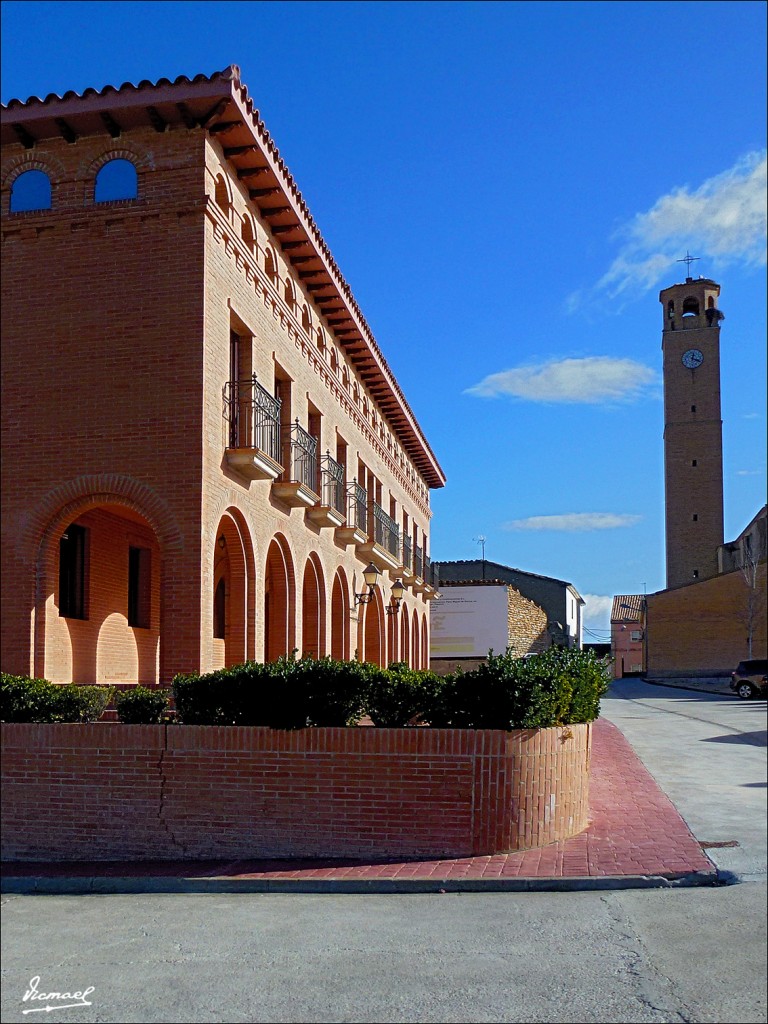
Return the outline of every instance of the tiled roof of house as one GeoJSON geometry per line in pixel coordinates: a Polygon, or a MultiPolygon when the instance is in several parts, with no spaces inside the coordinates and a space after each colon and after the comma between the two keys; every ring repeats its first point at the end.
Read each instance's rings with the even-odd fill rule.
{"type": "Polygon", "coordinates": [[[236,172],[258,173],[259,190],[251,190],[264,196],[264,218],[275,217],[269,224],[286,254],[303,263],[314,258],[321,264],[313,279],[313,298],[319,305],[321,288],[327,303],[341,302],[348,316],[339,318],[338,306],[332,311],[338,341],[396,432],[402,444],[430,487],[444,486],[444,474],[312,216],[294,180],[242,82],[240,68],[234,64],[210,76],[166,78],[86,90],[81,94],[71,91],[23,100],[13,99],[0,108],[0,132],[3,144],[20,143],[28,150],[44,139],[61,138],[73,143],[79,136],[108,131],[115,138],[124,130],[150,124],[160,133],[170,125],[205,129],[218,140],[236,172]]]}
{"type": "Polygon", "coordinates": [[[644,595],[615,595],[613,601],[611,615],[611,622],[631,622],[640,621],[642,617],[644,607],[645,599],[644,595]]]}

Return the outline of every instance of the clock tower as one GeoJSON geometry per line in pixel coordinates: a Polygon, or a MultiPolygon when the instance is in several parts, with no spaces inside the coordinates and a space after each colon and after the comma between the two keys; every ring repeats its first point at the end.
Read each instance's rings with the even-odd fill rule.
{"type": "Polygon", "coordinates": [[[721,287],[711,279],[686,277],[685,282],[662,290],[659,297],[663,310],[662,351],[663,355],[666,555],[667,588],[714,576],[718,573],[717,550],[723,543],[723,480],[719,345],[721,313],[717,305],[721,287]]]}

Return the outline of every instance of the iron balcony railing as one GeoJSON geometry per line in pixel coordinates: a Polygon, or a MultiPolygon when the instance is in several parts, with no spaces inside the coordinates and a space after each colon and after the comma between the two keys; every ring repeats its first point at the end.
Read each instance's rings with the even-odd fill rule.
{"type": "Polygon", "coordinates": [[[423,550],[421,546],[415,544],[414,549],[414,559],[413,570],[416,576],[422,579],[424,578],[423,573],[423,550]]]}
{"type": "Polygon", "coordinates": [[[355,481],[347,487],[347,525],[362,530],[367,536],[368,532],[367,525],[367,495],[365,489],[355,481]]]}
{"type": "Polygon", "coordinates": [[[223,414],[228,426],[228,437],[229,447],[237,449],[258,449],[276,462],[280,463],[280,400],[264,389],[254,376],[240,381],[230,381],[225,384],[223,392],[224,405],[223,414]]]}
{"type": "Polygon", "coordinates": [[[410,536],[404,534],[402,544],[402,563],[405,568],[412,569],[412,541],[410,536]]]}
{"type": "Polygon", "coordinates": [[[321,458],[321,505],[333,508],[343,515],[345,514],[345,490],[344,481],[345,475],[343,466],[331,457],[330,452],[321,458]]]}
{"type": "Polygon", "coordinates": [[[425,582],[426,583],[431,585],[433,582],[432,577],[431,560],[425,553],[423,556],[423,572],[422,577],[425,582]]]}
{"type": "Polygon", "coordinates": [[[376,502],[372,503],[374,537],[374,541],[394,556],[398,558],[400,545],[399,540],[399,528],[394,519],[385,512],[376,502]]]}
{"type": "Polygon", "coordinates": [[[290,437],[286,440],[283,465],[285,468],[283,477],[285,481],[302,484],[314,492],[317,487],[317,439],[304,430],[297,421],[290,427],[290,437]]]}

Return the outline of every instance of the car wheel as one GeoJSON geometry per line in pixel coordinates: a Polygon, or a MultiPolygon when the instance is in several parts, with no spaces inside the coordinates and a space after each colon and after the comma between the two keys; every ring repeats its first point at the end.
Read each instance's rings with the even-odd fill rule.
{"type": "Polygon", "coordinates": [[[740,699],[747,700],[755,696],[755,689],[751,683],[747,682],[739,682],[737,689],[737,693],[740,699]]]}

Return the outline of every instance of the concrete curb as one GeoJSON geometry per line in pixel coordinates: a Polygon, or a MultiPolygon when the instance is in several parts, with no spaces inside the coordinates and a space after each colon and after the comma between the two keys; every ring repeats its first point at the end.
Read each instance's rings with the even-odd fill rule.
{"type": "Polygon", "coordinates": [[[560,892],[689,887],[734,884],[734,880],[722,881],[714,869],[710,872],[695,872],[665,875],[634,875],[558,878],[488,878],[466,879],[433,878],[413,879],[257,879],[138,877],[61,877],[21,876],[5,878],[0,885],[0,891],[5,894],[43,895],[192,894],[382,894],[427,894],[505,892],[560,892]]]}

